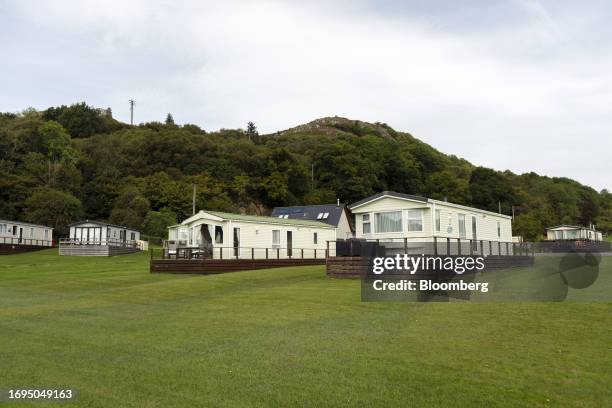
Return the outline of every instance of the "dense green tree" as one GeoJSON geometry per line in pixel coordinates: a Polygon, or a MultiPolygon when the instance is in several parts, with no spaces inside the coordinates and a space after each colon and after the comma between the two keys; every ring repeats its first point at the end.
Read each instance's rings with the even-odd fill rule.
{"type": "Polygon", "coordinates": [[[253,122],[249,121],[247,125],[246,134],[249,140],[254,141],[258,139],[259,134],[256,126],[253,122]]]}
{"type": "Polygon", "coordinates": [[[59,107],[52,107],[43,112],[43,118],[46,120],[51,120],[59,122],[69,133],[73,138],[81,138],[88,137],[92,135],[108,131],[109,127],[104,115],[99,110],[89,106],[84,102],[80,102],[69,106],[63,105],[59,107]]]}
{"type": "Polygon", "coordinates": [[[515,194],[512,186],[502,174],[491,169],[480,167],[476,167],[472,173],[469,182],[469,189],[471,197],[471,204],[483,209],[496,212],[499,210],[500,203],[502,212],[508,214],[515,203],[515,194]]]}
{"type": "Polygon", "coordinates": [[[81,201],[69,193],[45,187],[41,187],[34,190],[30,197],[25,202],[25,206],[24,213],[26,220],[32,222],[44,225],[51,226],[56,229],[56,233],[60,235],[64,235],[68,233],[68,225],[82,217],[83,211],[81,201]]]}
{"type": "Polygon", "coordinates": [[[164,208],[159,211],[149,211],[146,216],[143,223],[143,233],[151,237],[159,238],[163,239],[167,238],[169,226],[177,224],[177,218],[175,213],[165,208],[164,208]]]}
{"type": "Polygon", "coordinates": [[[174,126],[175,124],[173,117],[171,113],[168,113],[165,120],[165,124],[170,126],[174,126]]]}
{"type": "Polygon", "coordinates": [[[134,228],[140,228],[143,224],[144,220],[150,209],[150,202],[142,195],[138,189],[133,186],[127,186],[117,198],[113,209],[110,215],[110,221],[116,224],[122,225],[134,228]]]}
{"type": "Polygon", "coordinates": [[[522,236],[524,240],[529,241],[535,241],[540,239],[546,226],[542,224],[542,220],[533,214],[523,214],[516,217],[513,222],[513,234],[516,235],[522,236]]]}

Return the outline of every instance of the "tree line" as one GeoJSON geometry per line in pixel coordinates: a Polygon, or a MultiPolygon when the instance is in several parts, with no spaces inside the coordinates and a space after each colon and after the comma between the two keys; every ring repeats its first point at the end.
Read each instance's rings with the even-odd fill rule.
{"type": "Polygon", "coordinates": [[[19,113],[0,113],[0,218],[22,220],[53,226],[60,235],[67,235],[67,224],[82,218],[103,220],[140,229],[149,236],[164,237],[168,226],[191,215],[192,185],[197,187],[197,208],[265,215],[274,206],[336,202],[337,197],[348,204],[385,189],[440,199],[497,212],[500,207],[503,213],[516,215],[513,225],[514,234],[530,240],[542,239],[546,226],[561,224],[595,224],[606,233],[612,232],[612,194],[606,190],[599,192],[568,178],[549,178],[532,173],[520,174],[475,166],[453,155],[445,155],[409,134],[396,131],[385,124],[354,121],[341,118],[326,118],[272,135],[260,135],[252,121],[244,129],[223,129],[210,133],[193,124],[178,125],[170,113],[163,122],[151,122],[133,126],[114,120],[110,109],[97,109],[84,103],[53,107],[42,111],[29,109],[19,113]]]}

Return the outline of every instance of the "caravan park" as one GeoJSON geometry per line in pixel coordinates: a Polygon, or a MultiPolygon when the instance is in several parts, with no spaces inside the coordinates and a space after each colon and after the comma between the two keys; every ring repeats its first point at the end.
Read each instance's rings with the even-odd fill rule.
{"type": "Polygon", "coordinates": [[[157,408],[379,407],[384,408],[612,408],[612,85],[612,1],[582,2],[544,0],[448,1],[394,0],[316,1],[0,0],[0,407],[157,408]]]}

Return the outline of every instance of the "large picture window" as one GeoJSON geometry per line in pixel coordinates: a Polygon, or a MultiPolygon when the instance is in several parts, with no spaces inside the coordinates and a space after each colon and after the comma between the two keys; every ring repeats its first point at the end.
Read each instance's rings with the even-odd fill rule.
{"type": "Polygon", "coordinates": [[[377,233],[398,232],[402,232],[402,219],[401,210],[396,212],[392,212],[378,213],[375,214],[376,225],[375,225],[377,233]]]}
{"type": "Polygon", "coordinates": [[[371,233],[371,229],[370,216],[369,214],[363,214],[362,219],[362,230],[364,234],[369,234],[371,233]]]}
{"type": "Polygon", "coordinates": [[[407,213],[408,232],[419,232],[423,231],[423,227],[422,210],[409,210],[407,213]]]}

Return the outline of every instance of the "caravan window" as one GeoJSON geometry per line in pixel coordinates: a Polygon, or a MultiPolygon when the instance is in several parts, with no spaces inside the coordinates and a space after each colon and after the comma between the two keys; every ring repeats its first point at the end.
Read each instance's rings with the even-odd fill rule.
{"type": "Polygon", "coordinates": [[[313,242],[314,244],[318,244],[318,234],[315,232],[313,236],[313,242]]]}
{"type": "Polygon", "coordinates": [[[499,239],[501,236],[501,225],[500,221],[497,221],[497,233],[499,239]]]}
{"type": "Polygon", "coordinates": [[[218,244],[223,244],[223,228],[220,226],[215,226],[215,243],[218,244]]]}
{"type": "Polygon", "coordinates": [[[276,248],[280,247],[280,230],[272,230],[272,244],[273,248],[276,248]]]}
{"type": "Polygon", "coordinates": [[[419,232],[423,231],[423,227],[422,210],[409,210],[407,213],[408,231],[415,232],[419,232]]]}
{"type": "Polygon", "coordinates": [[[398,232],[402,232],[402,215],[401,211],[394,211],[396,212],[375,213],[375,220],[376,222],[375,227],[377,233],[398,232]]]}
{"type": "Polygon", "coordinates": [[[441,228],[441,210],[435,210],[435,228],[436,232],[440,232],[441,228]]]}
{"type": "Polygon", "coordinates": [[[370,215],[368,214],[364,214],[362,217],[362,230],[364,234],[368,234],[371,233],[370,215]]]}
{"type": "Polygon", "coordinates": [[[463,214],[458,214],[458,220],[459,232],[460,238],[466,238],[466,234],[465,215],[463,214]]]}

